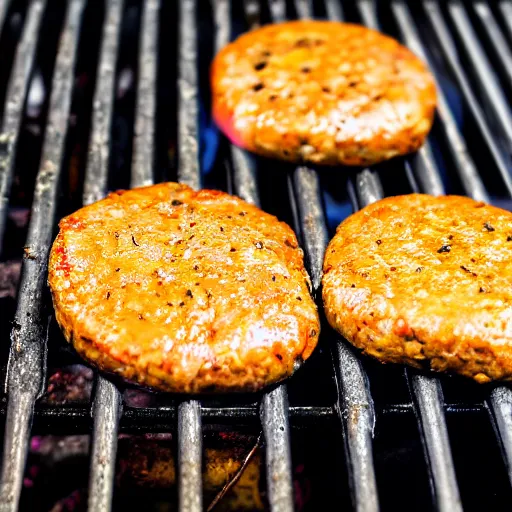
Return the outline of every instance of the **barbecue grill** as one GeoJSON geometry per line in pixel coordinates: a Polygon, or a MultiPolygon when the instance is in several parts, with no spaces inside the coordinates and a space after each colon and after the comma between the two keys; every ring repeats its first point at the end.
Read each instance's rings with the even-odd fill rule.
{"type": "Polygon", "coordinates": [[[48,401],[48,383],[63,361],[80,362],[66,347],[53,319],[46,284],[47,259],[59,217],[105,196],[108,190],[176,179],[189,185],[225,189],[289,222],[298,234],[318,299],[323,252],[336,225],[348,214],[386,195],[412,192],[457,193],[512,209],[512,1],[401,1],[182,0],[178,2],[121,0],[52,2],[43,0],[4,0],[0,2],[0,237],[3,262],[24,255],[16,307],[1,312],[0,329],[10,336],[10,348],[0,352],[6,386],[0,411],[5,417],[0,496],[0,511],[16,511],[24,492],[25,463],[32,433],[91,434],[88,510],[109,511],[115,501],[114,480],[119,433],[170,432],[176,441],[179,511],[204,510],[202,485],[202,438],[209,429],[262,432],[266,500],[270,511],[294,510],[292,439],[298,435],[308,444],[315,437],[327,436],[321,457],[331,474],[304,509],[350,506],[359,511],[409,508],[444,511],[497,509],[512,496],[512,392],[507,386],[479,386],[455,377],[439,377],[399,367],[385,367],[361,357],[325,325],[316,355],[288,382],[260,395],[207,397],[156,397],[143,406],[132,404],[123,385],[96,374],[92,400],[55,405],[48,401]],[[367,169],[321,169],[277,163],[252,156],[232,145],[215,130],[209,115],[208,67],[214,52],[240,33],[265,22],[311,17],[359,22],[395,36],[429,64],[438,81],[439,103],[435,124],[427,144],[416,154],[367,169]],[[31,208],[24,250],[11,220],[22,204],[31,208]],[[389,461],[405,452],[401,466],[389,461]],[[35,122],[28,110],[39,107],[35,122]],[[425,456],[414,456],[419,446],[425,456]]]}

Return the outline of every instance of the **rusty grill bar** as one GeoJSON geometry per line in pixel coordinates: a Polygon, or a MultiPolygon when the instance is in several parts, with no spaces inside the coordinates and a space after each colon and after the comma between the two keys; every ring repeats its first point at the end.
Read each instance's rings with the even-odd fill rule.
{"type": "MultiPolygon", "coordinates": [[[[445,404],[442,379],[405,371],[412,401],[404,407],[389,405],[375,411],[365,364],[341,339],[332,344],[332,357],[337,387],[337,401],[330,407],[289,405],[286,384],[264,394],[259,405],[212,404],[195,399],[156,408],[124,407],[122,394],[112,382],[98,375],[91,412],[83,408],[51,409],[36,403],[44,392],[46,380],[46,357],[49,319],[42,314],[47,262],[58,204],[58,188],[64,162],[79,43],[87,0],[68,0],[53,75],[40,167],[37,175],[16,314],[14,318],[6,384],[5,430],[0,495],[0,511],[17,511],[33,417],[43,420],[52,428],[69,418],[83,430],[92,426],[92,449],[89,488],[89,510],[108,511],[112,505],[118,432],[121,427],[144,432],[167,430],[177,433],[179,461],[179,509],[185,511],[202,511],[202,422],[260,421],[264,439],[268,500],[271,511],[293,511],[292,458],[290,447],[291,426],[339,418],[354,508],[360,511],[377,511],[379,504],[373,449],[374,428],[379,414],[415,412],[429,470],[434,508],[444,511],[462,510],[445,417],[446,413],[487,410],[501,445],[508,476],[512,483],[512,390],[503,386],[490,389],[484,405],[445,404]]],[[[428,63],[438,79],[439,103],[437,122],[427,144],[417,154],[394,162],[395,172],[402,172],[407,178],[410,190],[440,195],[445,193],[446,158],[464,193],[476,199],[490,201],[485,172],[495,172],[508,196],[512,196],[512,117],[509,98],[512,87],[512,3],[502,0],[495,5],[482,0],[470,2],[425,0],[416,4],[395,0],[383,7],[373,0],[313,2],[309,0],[244,0],[243,9],[247,29],[269,21],[314,17],[319,6],[324,18],[355,21],[383,31],[392,23],[397,37],[428,63]],[[478,172],[479,165],[444,89],[439,61],[449,70],[471,121],[494,170],[478,172]],[[425,43],[426,33],[438,51],[434,54],[425,43]],[[387,26],[381,22],[380,8],[387,12],[387,26]]],[[[236,36],[233,12],[236,2],[225,0],[182,0],[178,6],[177,125],[178,180],[198,189],[201,185],[199,106],[200,98],[198,24],[199,3],[208,3],[213,19],[215,51],[236,36]]],[[[106,0],[95,88],[91,111],[91,126],[83,190],[83,204],[90,204],[108,193],[116,75],[122,19],[128,0],[106,0]]],[[[37,53],[40,28],[48,4],[43,0],[29,0],[9,79],[0,134],[0,240],[3,240],[24,110],[37,53]]],[[[153,184],[156,141],[159,41],[161,1],[147,0],[143,2],[140,26],[133,151],[130,186],[153,184]]],[[[323,253],[329,238],[321,173],[304,165],[287,171],[289,201],[317,297],[319,293],[323,253]]],[[[252,203],[260,206],[258,159],[229,144],[225,171],[235,194],[252,203]]],[[[356,210],[386,195],[379,166],[348,174],[347,194],[356,210]]],[[[0,2],[0,32],[4,29],[15,0],[0,2]]]]}

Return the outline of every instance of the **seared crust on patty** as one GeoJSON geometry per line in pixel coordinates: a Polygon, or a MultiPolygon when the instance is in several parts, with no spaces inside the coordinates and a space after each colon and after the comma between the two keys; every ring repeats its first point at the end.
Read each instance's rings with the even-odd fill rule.
{"type": "Polygon", "coordinates": [[[259,390],[292,374],[298,363],[308,358],[317,344],[319,329],[318,313],[310,294],[310,281],[303,265],[303,254],[291,229],[271,215],[224,192],[205,190],[197,192],[184,185],[166,182],[160,185],[113,193],[103,200],[86,207],[63,219],[50,255],[49,279],[57,320],[67,338],[82,356],[100,368],[141,384],[165,391],[193,393],[259,390]]]}
{"type": "Polygon", "coordinates": [[[438,371],[452,371],[472,378],[481,383],[497,380],[512,380],[512,213],[465,197],[453,196],[437,197],[413,194],[383,199],[354,214],[341,223],[327,250],[324,263],[323,297],[326,314],[330,324],[358,348],[384,362],[406,363],[419,368],[426,367],[438,371]]]}
{"type": "Polygon", "coordinates": [[[214,119],[232,142],[261,155],[275,157],[294,162],[308,162],[331,165],[368,165],[417,150],[423,143],[432,125],[436,101],[435,83],[431,74],[414,54],[395,40],[376,31],[354,24],[324,21],[294,21],[280,24],[268,25],[243,35],[220,51],[214,60],[211,75],[214,119]]]}

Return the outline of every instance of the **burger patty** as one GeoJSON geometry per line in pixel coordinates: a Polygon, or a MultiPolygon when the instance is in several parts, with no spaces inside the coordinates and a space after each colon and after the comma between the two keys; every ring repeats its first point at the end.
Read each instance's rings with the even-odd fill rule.
{"type": "Polygon", "coordinates": [[[317,310],[310,293],[310,281],[303,265],[303,253],[292,230],[274,217],[239,199],[219,191],[204,190],[197,192],[186,186],[174,183],[164,184],[112,193],[105,199],[81,209],[60,221],[60,231],[51,250],[49,266],[49,281],[57,320],[67,339],[83,357],[103,370],[116,373],[129,380],[164,391],[192,393],[206,392],[253,391],[286,378],[311,354],[317,343],[320,328],[317,310]]]}
{"type": "Polygon", "coordinates": [[[220,51],[214,60],[211,75],[214,120],[232,142],[261,155],[279,158],[293,162],[308,162],[331,165],[368,165],[417,150],[423,143],[432,125],[436,101],[435,83],[431,74],[413,53],[393,39],[366,27],[346,23],[323,21],[295,21],[266,26],[243,35],[220,51]]]}
{"type": "Polygon", "coordinates": [[[451,196],[439,197],[414,194],[383,199],[354,214],[341,223],[328,247],[324,262],[323,291],[324,306],[329,323],[349,341],[366,353],[384,362],[396,362],[439,371],[452,371],[472,378],[481,383],[497,380],[512,380],[512,213],[465,197],[451,196]]]}

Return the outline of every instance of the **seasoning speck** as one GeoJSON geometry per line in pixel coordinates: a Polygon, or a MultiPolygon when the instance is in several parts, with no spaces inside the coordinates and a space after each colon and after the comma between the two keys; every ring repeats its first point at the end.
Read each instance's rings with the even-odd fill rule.
{"type": "Polygon", "coordinates": [[[352,283],[351,288],[355,288],[355,284],[353,284],[352,283]]]}
{"type": "Polygon", "coordinates": [[[276,282],[274,281],[276,281],[276,277],[274,274],[272,277],[272,281],[276,282]]]}
{"type": "Polygon", "coordinates": [[[132,235],[132,238],[131,236],[133,244],[138,247],[139,245],[136,241],[134,235],[132,235]]]}
{"type": "Polygon", "coordinates": [[[418,267],[417,269],[416,267],[416,272],[418,273],[422,272],[423,268],[424,267],[418,267]]]}
{"type": "Polygon", "coordinates": [[[263,248],[263,244],[261,242],[257,241],[254,244],[257,249],[261,249],[263,248]]]}
{"type": "Polygon", "coordinates": [[[451,246],[449,245],[442,245],[440,249],[438,249],[437,253],[447,253],[451,251],[451,246]]]}
{"type": "Polygon", "coordinates": [[[479,293],[484,293],[485,291],[485,289],[481,287],[479,289],[479,293]]]}
{"type": "Polygon", "coordinates": [[[512,241],[512,236],[510,235],[508,236],[507,237],[507,241],[512,241]]]}
{"type": "Polygon", "coordinates": [[[176,200],[172,200],[171,204],[174,206],[178,206],[183,204],[180,200],[174,199],[176,200]]]}
{"type": "Polygon", "coordinates": [[[486,221],[483,225],[486,231],[491,232],[495,231],[495,229],[492,225],[487,222],[486,221]]]}
{"type": "Polygon", "coordinates": [[[472,276],[477,277],[477,274],[472,271],[463,265],[461,265],[460,268],[464,271],[471,274],[472,276]]]}
{"type": "Polygon", "coordinates": [[[191,299],[193,296],[192,292],[189,288],[186,292],[186,296],[190,297],[191,299]]]}
{"type": "Polygon", "coordinates": [[[120,268],[116,268],[115,271],[118,272],[120,271],[120,268]]]}
{"type": "Polygon", "coordinates": [[[109,299],[111,295],[110,291],[108,291],[106,295],[106,299],[108,300],[109,299]]]}
{"type": "Polygon", "coordinates": [[[181,307],[182,307],[186,304],[184,302],[180,302],[179,305],[181,307]]]}
{"type": "Polygon", "coordinates": [[[378,245],[381,245],[382,243],[382,239],[381,241],[380,239],[376,241],[377,246],[378,245]]]}

